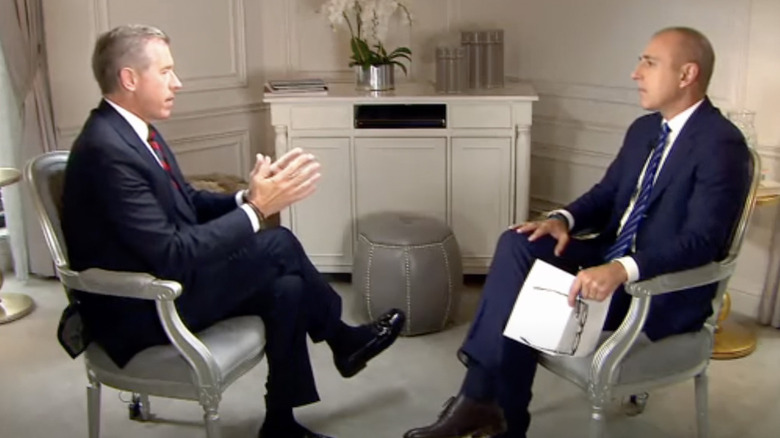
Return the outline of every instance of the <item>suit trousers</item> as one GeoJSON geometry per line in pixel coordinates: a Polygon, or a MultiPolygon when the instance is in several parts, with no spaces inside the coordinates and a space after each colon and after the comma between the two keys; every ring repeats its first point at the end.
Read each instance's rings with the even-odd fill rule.
{"type": "Polygon", "coordinates": [[[305,405],[319,400],[307,347],[306,334],[316,343],[331,338],[341,320],[341,299],[311,263],[298,239],[286,228],[275,228],[258,232],[242,247],[222,262],[212,266],[207,266],[195,273],[191,283],[177,302],[177,306],[186,324],[194,330],[200,330],[216,322],[230,317],[244,315],[258,315],[263,318],[266,330],[266,353],[269,369],[266,400],[268,405],[284,408],[305,405]]]}
{"type": "Polygon", "coordinates": [[[535,259],[541,259],[572,273],[580,269],[600,264],[605,245],[597,241],[583,241],[572,239],[561,257],[554,256],[553,250],[558,241],[548,235],[531,243],[526,235],[509,229],[500,236],[484,286],[477,312],[458,357],[469,367],[477,366],[481,368],[479,375],[487,376],[482,384],[492,386],[481,391],[487,394],[494,394],[504,411],[508,425],[507,437],[524,437],[530,421],[528,408],[531,398],[531,389],[537,366],[537,352],[530,347],[503,336],[503,331],[521,287],[535,259]]]}

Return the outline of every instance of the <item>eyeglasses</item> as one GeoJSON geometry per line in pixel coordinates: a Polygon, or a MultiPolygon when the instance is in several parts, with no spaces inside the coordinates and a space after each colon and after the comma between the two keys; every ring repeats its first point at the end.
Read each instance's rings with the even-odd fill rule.
{"type": "MultiPolygon", "coordinates": [[[[577,350],[587,319],[589,306],[580,296],[577,295],[575,307],[575,316],[577,323],[576,331],[572,343],[571,349],[568,351],[564,351],[535,346],[524,338],[521,338],[523,342],[539,350],[554,354],[571,355],[577,350]]],[[[568,294],[557,290],[535,286],[532,289],[542,291],[549,292],[564,296],[568,298],[568,294]]]]}

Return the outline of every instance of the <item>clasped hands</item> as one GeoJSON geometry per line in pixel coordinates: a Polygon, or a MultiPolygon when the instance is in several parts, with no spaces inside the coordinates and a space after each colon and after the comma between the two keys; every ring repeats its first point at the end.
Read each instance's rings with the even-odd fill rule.
{"type": "Polygon", "coordinates": [[[309,196],[316,190],[316,183],[320,177],[320,165],[312,154],[305,153],[299,148],[294,148],[272,163],[270,157],[257,154],[256,162],[250,174],[249,186],[246,193],[246,201],[251,203],[265,216],[273,215],[292,204],[309,196]]]}
{"type": "MultiPolygon", "coordinates": [[[[579,271],[568,293],[568,304],[573,307],[578,296],[584,299],[589,299],[597,301],[602,301],[611,296],[619,286],[628,280],[628,274],[621,263],[613,261],[611,262],[579,271]]],[[[541,221],[528,222],[509,227],[519,233],[528,234],[528,241],[534,241],[546,235],[550,235],[558,241],[554,249],[554,254],[559,257],[562,255],[571,238],[566,224],[560,220],[551,218],[541,221]]]]}

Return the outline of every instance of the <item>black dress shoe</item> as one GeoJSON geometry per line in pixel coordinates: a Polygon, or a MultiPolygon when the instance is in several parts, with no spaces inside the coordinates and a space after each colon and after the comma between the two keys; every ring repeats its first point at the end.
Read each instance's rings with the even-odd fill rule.
{"type": "Polygon", "coordinates": [[[408,431],[404,434],[404,438],[446,438],[491,437],[499,435],[505,432],[507,428],[502,409],[494,402],[478,402],[460,395],[449,399],[438,419],[434,424],[425,427],[417,428],[408,431]]]}
{"type": "Polygon", "coordinates": [[[334,360],[337,369],[343,377],[348,378],[353,376],[366,367],[367,362],[392,345],[402,330],[405,320],[405,315],[400,309],[391,309],[370,324],[371,329],[374,335],[371,339],[356,350],[349,354],[335,355],[334,360]]]}

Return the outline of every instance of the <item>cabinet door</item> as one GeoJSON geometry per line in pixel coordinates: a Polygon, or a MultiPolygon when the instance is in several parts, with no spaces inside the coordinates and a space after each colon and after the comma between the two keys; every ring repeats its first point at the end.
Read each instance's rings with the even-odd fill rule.
{"type": "Polygon", "coordinates": [[[377,212],[394,211],[413,212],[431,216],[446,221],[446,138],[355,138],[356,168],[356,210],[358,219],[364,215],[377,212]]]}
{"type": "Polygon", "coordinates": [[[486,272],[493,254],[495,244],[500,234],[510,225],[511,213],[511,175],[510,138],[452,138],[452,227],[459,244],[463,258],[464,271],[468,273],[479,273],[486,272]]]}
{"type": "Polygon", "coordinates": [[[349,140],[348,138],[293,138],[292,147],[300,147],[316,156],[321,165],[321,177],[318,183],[316,192],[309,197],[291,206],[291,228],[302,243],[306,252],[317,267],[324,272],[350,272],[352,261],[352,225],[349,140]]]}

